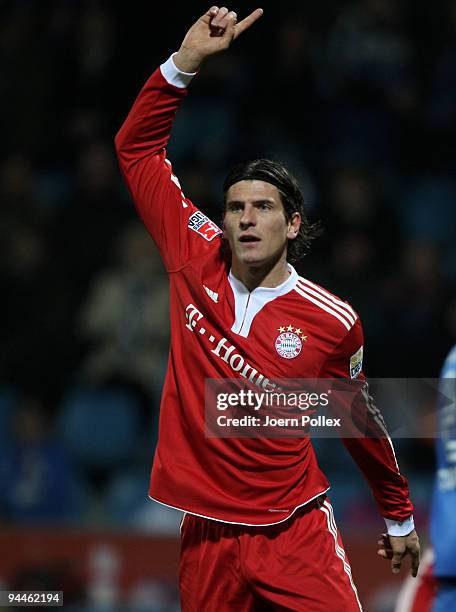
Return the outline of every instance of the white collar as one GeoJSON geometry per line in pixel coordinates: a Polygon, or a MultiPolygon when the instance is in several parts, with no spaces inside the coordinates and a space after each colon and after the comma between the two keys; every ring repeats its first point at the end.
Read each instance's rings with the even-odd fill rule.
{"type": "Polygon", "coordinates": [[[274,287],[263,287],[261,286],[257,287],[251,291],[238,279],[234,276],[231,268],[228,277],[233,290],[235,289],[239,294],[248,293],[255,294],[259,293],[263,294],[265,299],[277,297],[291,291],[294,287],[298,278],[298,274],[292,265],[287,262],[287,269],[290,274],[288,278],[280,284],[274,287]]]}
{"type": "Polygon", "coordinates": [[[291,265],[287,263],[287,268],[290,273],[289,277],[282,283],[275,287],[258,287],[251,291],[239,280],[233,275],[231,269],[228,278],[234,295],[235,309],[235,320],[232,326],[231,330],[235,333],[244,337],[248,337],[252,323],[255,317],[262,309],[267,304],[277,298],[288,293],[294,288],[299,277],[296,271],[291,265]]]}

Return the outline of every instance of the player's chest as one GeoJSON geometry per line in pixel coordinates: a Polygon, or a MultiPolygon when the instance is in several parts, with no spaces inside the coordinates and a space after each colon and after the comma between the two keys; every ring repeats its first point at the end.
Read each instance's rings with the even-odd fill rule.
{"type": "Polygon", "coordinates": [[[179,317],[182,339],[189,351],[202,352],[226,365],[226,369],[234,375],[241,374],[247,364],[273,378],[317,377],[332,349],[331,338],[311,309],[306,306],[292,288],[292,284],[281,291],[256,290],[249,292],[239,284],[233,284],[226,274],[184,279],[175,290],[173,302],[177,305],[175,315],[179,317]]]}

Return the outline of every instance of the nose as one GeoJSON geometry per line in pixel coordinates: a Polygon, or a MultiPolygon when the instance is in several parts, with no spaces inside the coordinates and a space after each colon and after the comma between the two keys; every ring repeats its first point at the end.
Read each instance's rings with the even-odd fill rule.
{"type": "Polygon", "coordinates": [[[256,211],[255,207],[247,203],[244,207],[242,214],[239,221],[240,227],[242,229],[246,229],[249,227],[256,225],[256,211]]]}

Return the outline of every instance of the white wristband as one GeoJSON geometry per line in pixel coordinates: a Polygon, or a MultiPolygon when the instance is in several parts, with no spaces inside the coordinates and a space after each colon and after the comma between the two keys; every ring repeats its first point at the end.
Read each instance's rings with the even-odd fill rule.
{"type": "Polygon", "coordinates": [[[402,522],[399,522],[392,520],[384,518],[386,525],[388,534],[392,536],[406,536],[414,530],[414,523],[413,514],[409,518],[402,522]]]}
{"type": "Polygon", "coordinates": [[[166,81],[170,84],[180,88],[186,88],[190,83],[194,77],[198,73],[187,73],[182,71],[177,68],[173,60],[173,56],[177,53],[173,53],[167,61],[160,66],[161,72],[166,81]]]}

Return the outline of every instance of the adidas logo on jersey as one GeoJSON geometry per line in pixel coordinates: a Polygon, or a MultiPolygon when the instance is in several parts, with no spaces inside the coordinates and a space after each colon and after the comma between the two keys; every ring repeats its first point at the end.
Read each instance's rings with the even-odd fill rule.
{"type": "Polygon", "coordinates": [[[218,293],[213,291],[206,286],[204,284],[203,287],[210,298],[216,303],[218,302],[218,293]]]}

